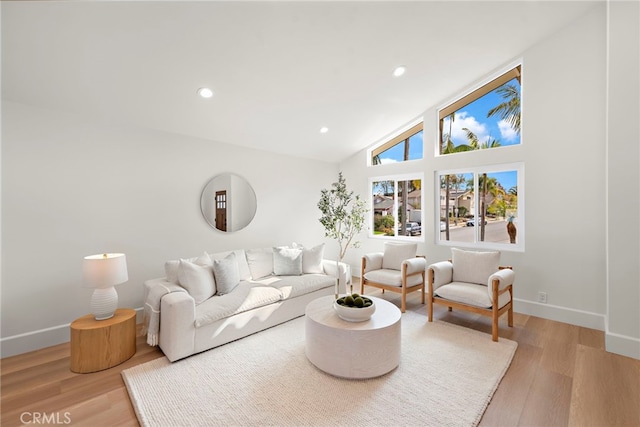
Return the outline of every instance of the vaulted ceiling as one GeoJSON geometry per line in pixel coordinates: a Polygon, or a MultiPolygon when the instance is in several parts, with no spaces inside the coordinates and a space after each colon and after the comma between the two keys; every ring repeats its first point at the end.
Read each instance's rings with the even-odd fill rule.
{"type": "Polygon", "coordinates": [[[562,28],[597,4],[593,1],[410,1],[326,1],[228,1],[6,2],[2,1],[2,99],[82,115],[107,123],[147,128],[328,161],[338,161],[370,145],[460,91],[484,75],[516,59],[525,49],[562,28]],[[210,87],[215,93],[211,99],[201,99],[195,92],[201,87],[210,87]],[[407,66],[405,75],[393,78],[392,71],[398,65],[407,66]],[[318,132],[325,125],[328,133],[318,132]]]}

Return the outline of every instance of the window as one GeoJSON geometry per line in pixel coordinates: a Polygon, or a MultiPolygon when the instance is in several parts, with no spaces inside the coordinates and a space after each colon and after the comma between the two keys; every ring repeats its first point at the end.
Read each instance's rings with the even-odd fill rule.
{"type": "Polygon", "coordinates": [[[404,239],[421,238],[423,217],[422,212],[422,174],[418,175],[405,175],[398,177],[371,178],[370,182],[372,206],[372,224],[371,228],[373,237],[396,237],[404,239]]]}
{"type": "Polygon", "coordinates": [[[499,247],[503,245],[515,245],[514,248],[522,248],[524,225],[521,204],[523,197],[522,192],[518,190],[522,185],[524,168],[522,164],[501,165],[465,170],[438,172],[439,194],[440,242],[451,242],[455,244],[466,244],[477,246],[479,242],[486,244],[481,246],[499,247]]]}
{"type": "Polygon", "coordinates": [[[415,160],[423,158],[423,123],[421,122],[383,144],[373,149],[371,153],[371,165],[375,165],[415,160]]]}
{"type": "Polygon", "coordinates": [[[521,66],[519,65],[457,100],[439,111],[440,154],[445,155],[467,151],[520,144],[521,96],[521,66]]]}

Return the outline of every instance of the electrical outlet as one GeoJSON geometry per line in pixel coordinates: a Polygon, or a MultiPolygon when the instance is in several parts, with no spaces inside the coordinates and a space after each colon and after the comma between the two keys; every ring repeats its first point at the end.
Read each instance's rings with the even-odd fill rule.
{"type": "Polygon", "coordinates": [[[547,303],[547,293],[545,292],[539,292],[538,295],[538,301],[541,303],[547,303]]]}

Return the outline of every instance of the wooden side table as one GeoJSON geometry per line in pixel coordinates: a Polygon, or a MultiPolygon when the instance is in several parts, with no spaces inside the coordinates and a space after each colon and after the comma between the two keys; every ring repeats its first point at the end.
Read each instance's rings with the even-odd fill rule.
{"type": "Polygon", "coordinates": [[[88,315],[78,318],[70,324],[71,333],[70,340],[71,358],[70,363],[72,371],[78,373],[90,373],[110,368],[124,362],[133,356],[136,350],[136,312],[132,309],[117,309],[113,317],[105,320],[96,321],[93,315],[88,315]]]}

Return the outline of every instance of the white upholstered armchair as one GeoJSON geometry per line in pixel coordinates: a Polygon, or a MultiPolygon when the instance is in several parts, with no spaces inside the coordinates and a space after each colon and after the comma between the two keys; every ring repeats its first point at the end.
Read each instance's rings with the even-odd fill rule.
{"type": "Polygon", "coordinates": [[[361,294],[364,294],[364,285],[380,288],[384,294],[385,290],[401,294],[401,313],[406,311],[406,297],[407,293],[420,290],[422,294],[421,303],[425,304],[425,279],[426,259],[422,256],[416,256],[417,244],[413,243],[406,244],[386,242],[383,252],[370,253],[363,256],[361,271],[361,294]]]}
{"type": "Polygon", "coordinates": [[[506,312],[508,316],[508,326],[513,327],[513,285],[515,278],[515,274],[511,267],[503,267],[499,266],[500,252],[484,252],[468,251],[452,248],[452,260],[435,263],[428,267],[428,322],[433,321],[433,303],[447,306],[450,311],[454,308],[472,312],[492,317],[492,341],[498,341],[498,318],[506,312]]]}

